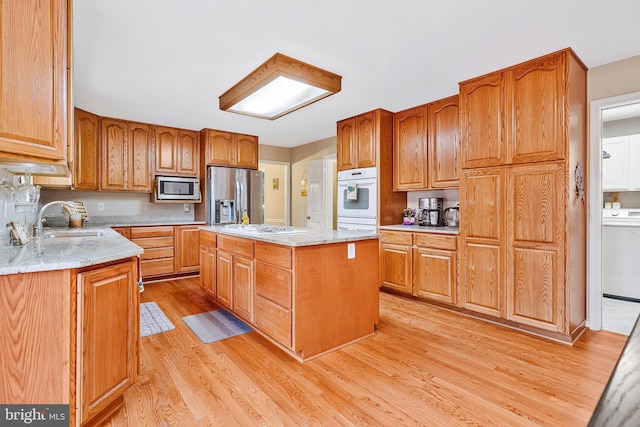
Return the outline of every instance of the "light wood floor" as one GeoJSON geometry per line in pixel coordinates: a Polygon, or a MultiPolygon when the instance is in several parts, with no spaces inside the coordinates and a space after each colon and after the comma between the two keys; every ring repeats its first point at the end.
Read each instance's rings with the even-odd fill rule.
{"type": "Polygon", "coordinates": [[[304,364],[295,361],[254,332],[206,345],[201,343],[180,319],[184,316],[218,308],[198,289],[198,278],[147,284],[141,300],[156,302],[175,325],[175,330],[142,338],[141,373],[137,384],[125,394],[126,406],[111,418],[108,426],[245,426],[249,425],[290,426],[323,425],[438,426],[442,425],[511,426],[582,426],[586,425],[627,338],[611,332],[587,332],[573,347],[543,339],[388,294],[380,294],[380,323],[375,336],[304,364]]]}

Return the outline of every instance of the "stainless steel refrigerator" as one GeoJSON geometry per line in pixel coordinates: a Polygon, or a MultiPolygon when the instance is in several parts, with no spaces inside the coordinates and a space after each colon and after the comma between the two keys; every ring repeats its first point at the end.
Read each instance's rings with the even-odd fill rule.
{"type": "Polygon", "coordinates": [[[245,210],[249,218],[250,222],[254,224],[264,224],[264,172],[257,170],[209,166],[207,172],[207,224],[212,225],[230,223],[240,223],[245,210]]]}

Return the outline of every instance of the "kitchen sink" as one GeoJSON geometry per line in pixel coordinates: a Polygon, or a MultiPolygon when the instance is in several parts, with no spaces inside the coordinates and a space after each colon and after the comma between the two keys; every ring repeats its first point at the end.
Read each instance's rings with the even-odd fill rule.
{"type": "Polygon", "coordinates": [[[104,231],[94,230],[80,230],[78,231],[66,231],[50,232],[43,235],[43,239],[63,238],[82,237],[99,237],[107,235],[104,231]]]}

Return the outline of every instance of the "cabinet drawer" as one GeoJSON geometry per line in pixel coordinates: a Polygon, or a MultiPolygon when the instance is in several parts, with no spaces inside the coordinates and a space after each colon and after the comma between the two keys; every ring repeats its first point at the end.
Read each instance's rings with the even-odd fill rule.
{"type": "Polygon", "coordinates": [[[217,240],[217,248],[231,253],[240,255],[244,256],[248,258],[253,258],[254,256],[253,250],[254,246],[253,240],[232,237],[224,235],[218,235],[217,240]]]}
{"type": "Polygon", "coordinates": [[[216,247],[216,234],[211,232],[200,230],[199,234],[200,244],[206,245],[209,246],[216,247]]]}
{"type": "Polygon", "coordinates": [[[426,247],[436,249],[455,251],[457,247],[457,237],[455,236],[442,235],[438,234],[418,233],[413,234],[414,241],[414,245],[420,247],[426,247]]]}
{"type": "Polygon", "coordinates": [[[153,227],[131,227],[131,239],[139,238],[154,237],[173,237],[174,233],[173,230],[173,226],[155,226],[153,227]]]}
{"type": "Polygon", "coordinates": [[[153,238],[136,239],[132,239],[133,242],[139,246],[145,249],[166,247],[173,248],[174,241],[173,237],[151,237],[153,238]]]}
{"type": "Polygon", "coordinates": [[[256,280],[255,284],[256,294],[261,296],[283,307],[291,309],[291,284],[292,276],[290,271],[269,265],[262,262],[256,262],[255,266],[256,274],[256,280]]]}
{"type": "Polygon", "coordinates": [[[257,261],[261,261],[278,266],[283,268],[290,269],[292,268],[292,249],[287,247],[260,242],[256,242],[256,249],[255,258],[257,261]]]}
{"type": "Polygon", "coordinates": [[[144,253],[140,256],[141,260],[150,260],[155,259],[170,258],[174,257],[174,250],[171,246],[167,248],[163,247],[161,248],[155,248],[145,249],[144,253]]]}
{"type": "Polygon", "coordinates": [[[380,233],[382,234],[381,243],[388,243],[404,245],[408,245],[408,246],[412,245],[412,233],[408,232],[403,232],[389,231],[381,230],[380,233]]]}
{"type": "Polygon", "coordinates": [[[283,308],[272,302],[256,294],[254,304],[254,322],[257,327],[283,345],[290,348],[292,347],[292,338],[291,311],[283,308]]]}
{"type": "Polygon", "coordinates": [[[174,270],[174,258],[172,257],[170,258],[159,259],[149,260],[145,260],[141,261],[142,276],[145,277],[168,274],[173,274],[174,270]]]}

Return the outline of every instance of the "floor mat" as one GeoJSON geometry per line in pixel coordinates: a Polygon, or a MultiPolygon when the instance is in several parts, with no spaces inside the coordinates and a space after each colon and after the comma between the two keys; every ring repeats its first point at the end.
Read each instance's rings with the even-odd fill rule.
{"type": "Polygon", "coordinates": [[[252,328],[248,326],[230,313],[225,310],[222,309],[183,317],[183,320],[200,340],[206,344],[221,340],[248,332],[252,331],[252,328]]]}
{"type": "Polygon", "coordinates": [[[148,302],[140,304],[140,333],[141,337],[168,331],[175,329],[175,327],[155,302],[148,302]]]}

